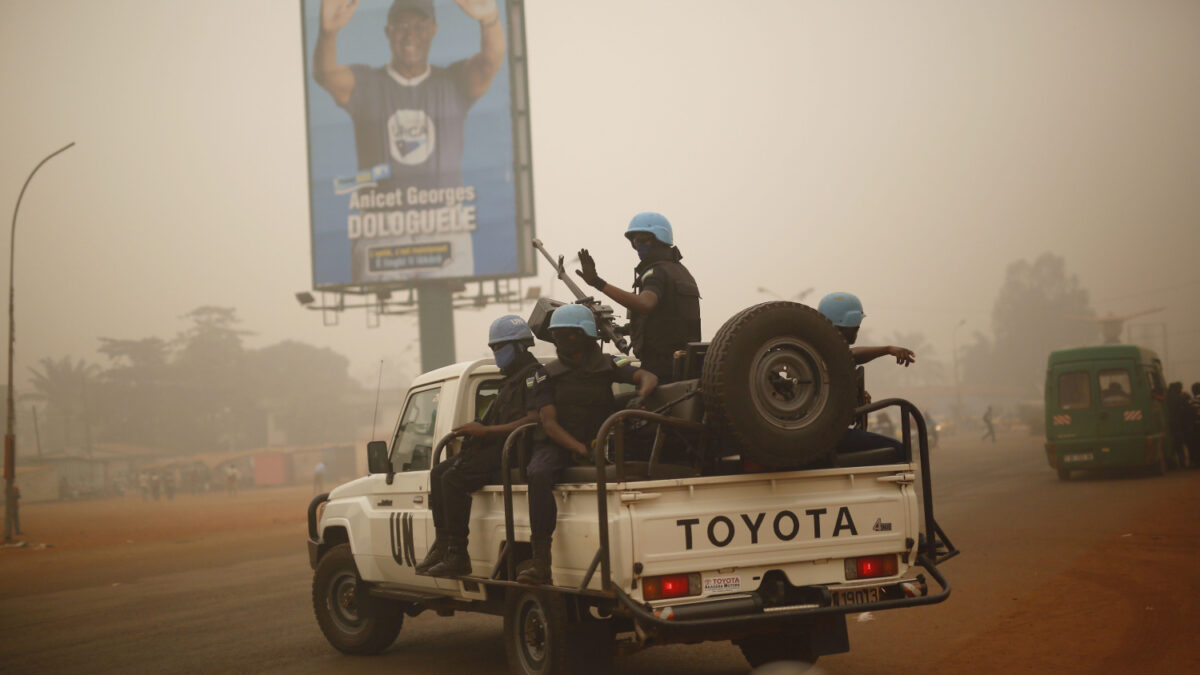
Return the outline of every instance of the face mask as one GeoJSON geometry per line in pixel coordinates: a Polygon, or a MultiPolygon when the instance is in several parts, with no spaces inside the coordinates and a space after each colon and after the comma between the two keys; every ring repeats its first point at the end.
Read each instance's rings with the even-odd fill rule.
{"type": "Polygon", "coordinates": [[[654,249],[654,243],[644,243],[634,244],[634,248],[638,255],[640,260],[645,261],[652,253],[654,249]]]}
{"type": "Polygon", "coordinates": [[[566,335],[556,336],[556,353],[559,359],[570,365],[575,365],[579,363],[586,354],[591,342],[588,338],[568,334],[566,335]]]}
{"type": "Polygon", "coordinates": [[[502,371],[507,370],[515,362],[522,351],[518,343],[508,343],[494,350],[494,358],[497,365],[502,371]]]}

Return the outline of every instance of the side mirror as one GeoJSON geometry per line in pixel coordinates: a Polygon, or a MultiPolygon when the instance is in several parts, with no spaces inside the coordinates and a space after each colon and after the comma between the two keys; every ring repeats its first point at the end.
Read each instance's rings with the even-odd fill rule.
{"type": "Polygon", "coordinates": [[[367,446],[368,470],[370,474],[388,473],[391,468],[387,445],[386,441],[377,440],[375,441],[370,441],[367,446]]]}

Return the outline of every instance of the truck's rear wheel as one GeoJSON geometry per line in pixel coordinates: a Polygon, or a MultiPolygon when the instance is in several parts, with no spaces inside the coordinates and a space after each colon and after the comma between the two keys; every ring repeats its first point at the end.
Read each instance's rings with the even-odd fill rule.
{"type": "Polygon", "coordinates": [[[504,640],[510,672],[525,675],[545,675],[566,673],[567,653],[566,618],[565,601],[559,593],[520,589],[509,593],[504,620],[504,640]]]}
{"type": "Polygon", "coordinates": [[[785,633],[767,633],[750,636],[735,642],[742,652],[747,661],[752,667],[757,668],[768,663],[780,661],[788,662],[792,667],[786,673],[803,672],[816,663],[818,657],[814,655],[808,641],[801,636],[790,635],[785,633]]]}
{"type": "Polygon", "coordinates": [[[744,457],[769,467],[799,467],[828,456],[846,431],[852,419],[856,395],[853,358],[844,339],[825,317],[810,307],[790,302],[768,302],[745,309],[728,320],[714,336],[705,357],[700,381],[705,403],[715,422],[729,430],[744,457]]]}
{"type": "Polygon", "coordinates": [[[349,544],[341,544],[334,547],[322,557],[315,571],[312,590],[314,611],[321,630],[332,646],[345,653],[359,655],[379,654],[394,642],[402,626],[403,614],[362,595],[364,585],[358,574],[349,544]]]}

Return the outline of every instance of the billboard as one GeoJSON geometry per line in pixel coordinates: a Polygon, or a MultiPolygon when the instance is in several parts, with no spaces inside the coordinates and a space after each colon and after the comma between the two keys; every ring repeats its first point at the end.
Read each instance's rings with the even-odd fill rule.
{"type": "Polygon", "coordinates": [[[306,88],[313,287],[327,291],[407,286],[426,279],[473,280],[533,275],[537,272],[529,241],[534,237],[528,108],[524,48],[523,5],[510,0],[301,0],[306,88]]]}

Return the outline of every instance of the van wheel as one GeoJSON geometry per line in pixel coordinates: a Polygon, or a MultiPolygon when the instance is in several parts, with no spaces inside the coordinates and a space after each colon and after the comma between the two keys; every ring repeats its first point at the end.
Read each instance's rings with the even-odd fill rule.
{"type": "Polygon", "coordinates": [[[770,662],[787,661],[791,667],[787,672],[791,673],[804,672],[813,666],[819,658],[812,651],[807,639],[797,639],[797,636],[780,633],[756,634],[755,635],[735,641],[749,664],[755,669],[770,662]]]}
{"type": "Polygon", "coordinates": [[[1071,470],[1064,468],[1060,467],[1056,469],[1058,479],[1065,482],[1070,480],[1071,470]]]}
{"type": "Polygon", "coordinates": [[[509,593],[504,618],[504,641],[510,672],[528,675],[545,675],[566,673],[567,654],[566,615],[565,603],[561,594],[531,590],[518,590],[509,593]]]}
{"type": "Polygon", "coordinates": [[[710,343],[702,368],[701,385],[706,409],[711,412],[714,423],[731,434],[743,457],[770,467],[799,467],[829,456],[852,422],[856,393],[853,358],[844,339],[828,319],[812,308],[791,302],[767,302],[745,309],[726,321],[710,343]]]}
{"type": "Polygon", "coordinates": [[[403,615],[393,606],[373,599],[365,595],[365,586],[358,574],[349,545],[344,543],[333,547],[320,561],[314,574],[312,591],[314,612],[320,628],[331,645],[344,653],[358,655],[378,654],[393,643],[402,627],[403,615]]]}

